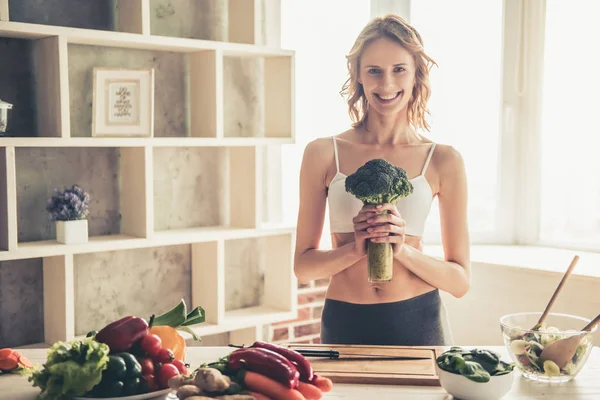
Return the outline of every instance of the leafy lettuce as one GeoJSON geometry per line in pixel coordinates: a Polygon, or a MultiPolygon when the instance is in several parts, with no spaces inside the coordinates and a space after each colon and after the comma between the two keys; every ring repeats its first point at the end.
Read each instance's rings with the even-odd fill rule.
{"type": "Polygon", "coordinates": [[[41,392],[38,398],[45,400],[66,400],[76,396],[80,396],[88,392],[102,380],[102,371],[107,368],[109,349],[108,345],[97,342],[92,338],[67,342],[57,342],[49,349],[46,362],[41,369],[34,371],[28,382],[33,382],[33,386],[41,388],[41,392]]]}

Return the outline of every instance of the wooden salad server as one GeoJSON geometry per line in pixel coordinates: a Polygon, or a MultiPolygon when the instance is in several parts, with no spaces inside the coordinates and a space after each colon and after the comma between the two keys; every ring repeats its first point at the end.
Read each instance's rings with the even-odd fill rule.
{"type": "MultiPolygon", "coordinates": [[[[557,340],[547,345],[543,350],[540,357],[543,361],[550,360],[554,362],[562,370],[573,357],[580,343],[586,335],[584,334],[578,334],[570,337],[557,340]]],[[[589,332],[600,322],[600,314],[589,323],[581,330],[589,332]]]]}
{"type": "Polygon", "coordinates": [[[536,331],[539,330],[546,318],[550,311],[550,310],[563,287],[576,265],[579,260],[579,256],[575,255],[571,263],[554,292],[552,296],[537,324],[531,329],[536,331]]]}

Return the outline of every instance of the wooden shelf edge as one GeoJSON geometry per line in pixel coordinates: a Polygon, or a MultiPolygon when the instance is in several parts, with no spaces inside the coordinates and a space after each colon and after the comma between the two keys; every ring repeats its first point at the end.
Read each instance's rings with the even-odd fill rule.
{"type": "Polygon", "coordinates": [[[152,238],[142,238],[124,235],[91,236],[87,244],[67,245],[58,243],[54,240],[20,243],[16,251],[0,251],[0,261],[48,257],[67,254],[79,254],[166,246],[171,245],[187,244],[225,240],[263,237],[268,236],[293,234],[293,228],[287,227],[276,229],[253,229],[225,227],[209,227],[205,228],[196,228],[162,231],[155,232],[152,238]]]}
{"type": "MultiPolygon", "coordinates": [[[[197,326],[192,326],[191,329],[200,337],[224,333],[261,325],[266,325],[291,319],[295,317],[297,313],[294,311],[287,311],[265,306],[257,306],[248,308],[225,312],[224,322],[217,324],[204,323],[197,326]]],[[[182,336],[188,341],[192,337],[188,335],[182,332],[182,336]]]]}
{"type": "Polygon", "coordinates": [[[69,44],[92,45],[165,51],[190,52],[221,49],[226,56],[293,57],[296,52],[267,46],[259,46],[251,44],[245,44],[163,36],[111,31],[107,31],[68,27],[17,22],[1,22],[0,27],[0,37],[5,37],[25,39],[38,39],[53,36],[64,36],[69,44]]]}
{"type": "MultiPolygon", "coordinates": [[[[224,322],[217,324],[204,323],[189,327],[192,331],[202,338],[204,336],[208,336],[225,333],[260,325],[267,325],[276,322],[287,320],[294,317],[296,313],[292,311],[286,311],[264,306],[259,306],[227,312],[226,311],[224,322]]],[[[182,331],[178,331],[185,340],[192,340],[191,335],[182,331]]],[[[85,339],[85,335],[78,335],[74,338],[77,340],[85,339]]],[[[38,344],[41,346],[45,344],[38,344]]]]}
{"type": "Polygon", "coordinates": [[[10,146],[17,147],[146,147],[144,146],[156,147],[246,147],[266,145],[274,145],[293,144],[295,139],[289,138],[267,137],[221,138],[180,137],[168,138],[97,138],[93,137],[81,138],[30,137],[32,138],[0,138],[0,147],[5,147],[10,146]]]}

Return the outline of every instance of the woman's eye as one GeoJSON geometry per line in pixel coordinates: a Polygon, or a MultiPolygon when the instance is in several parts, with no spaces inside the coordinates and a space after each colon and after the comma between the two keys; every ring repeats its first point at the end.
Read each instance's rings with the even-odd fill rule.
{"type": "Polygon", "coordinates": [[[396,67],[395,70],[395,72],[400,72],[404,71],[404,68],[402,67],[396,67]]]}
{"type": "Polygon", "coordinates": [[[368,73],[371,74],[378,74],[379,72],[379,70],[374,68],[372,68],[368,70],[368,73]]]}

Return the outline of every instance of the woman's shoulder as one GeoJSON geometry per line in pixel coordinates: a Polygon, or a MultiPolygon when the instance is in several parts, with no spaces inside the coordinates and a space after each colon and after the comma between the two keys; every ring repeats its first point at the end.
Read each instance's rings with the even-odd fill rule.
{"type": "Polygon", "coordinates": [[[446,173],[456,172],[464,169],[464,161],[461,153],[454,147],[448,144],[436,143],[435,146],[435,150],[431,158],[431,163],[438,172],[442,175],[446,173]]]}
{"type": "Polygon", "coordinates": [[[326,136],[316,138],[309,142],[308,143],[305,149],[305,153],[310,155],[319,156],[324,156],[331,155],[333,158],[334,152],[334,145],[347,140],[347,136],[350,131],[346,131],[336,135],[326,136]]]}

